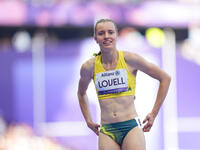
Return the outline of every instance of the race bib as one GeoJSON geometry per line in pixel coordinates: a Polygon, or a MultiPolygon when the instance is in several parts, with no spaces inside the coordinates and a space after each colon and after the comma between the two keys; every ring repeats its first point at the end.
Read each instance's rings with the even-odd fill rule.
{"type": "Polygon", "coordinates": [[[99,95],[115,93],[123,92],[128,90],[128,81],[126,69],[117,69],[119,70],[114,70],[103,72],[97,73],[95,77],[95,82],[97,90],[99,95]]]}

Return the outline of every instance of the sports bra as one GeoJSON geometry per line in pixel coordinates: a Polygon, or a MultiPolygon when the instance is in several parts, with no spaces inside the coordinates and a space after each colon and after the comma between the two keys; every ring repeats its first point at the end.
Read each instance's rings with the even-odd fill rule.
{"type": "Polygon", "coordinates": [[[96,56],[95,61],[94,71],[94,75],[93,79],[98,97],[99,100],[104,99],[112,98],[116,97],[125,96],[135,95],[136,79],[136,77],[129,71],[125,61],[124,58],[123,53],[122,51],[118,51],[119,56],[118,59],[117,64],[115,69],[111,70],[108,71],[104,69],[102,64],[101,61],[101,54],[96,56]]]}

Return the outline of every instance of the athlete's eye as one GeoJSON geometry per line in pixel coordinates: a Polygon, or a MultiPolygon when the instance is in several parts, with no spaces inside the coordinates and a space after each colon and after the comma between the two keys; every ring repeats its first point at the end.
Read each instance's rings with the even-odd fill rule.
{"type": "Polygon", "coordinates": [[[103,35],[105,33],[103,32],[98,32],[98,35],[103,35]]]}
{"type": "Polygon", "coordinates": [[[110,31],[107,33],[111,34],[114,34],[114,31],[110,31]]]}

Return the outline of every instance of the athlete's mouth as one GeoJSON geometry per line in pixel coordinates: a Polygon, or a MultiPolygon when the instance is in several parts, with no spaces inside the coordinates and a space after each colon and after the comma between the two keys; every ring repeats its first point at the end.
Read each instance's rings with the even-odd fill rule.
{"type": "Polygon", "coordinates": [[[103,41],[103,45],[108,45],[112,44],[112,41],[106,40],[107,41],[103,41]]]}

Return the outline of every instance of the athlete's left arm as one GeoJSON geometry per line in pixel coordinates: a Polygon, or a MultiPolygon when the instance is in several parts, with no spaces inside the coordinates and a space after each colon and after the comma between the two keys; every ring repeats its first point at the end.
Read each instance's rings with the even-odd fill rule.
{"type": "Polygon", "coordinates": [[[149,62],[142,57],[136,54],[128,52],[124,52],[124,56],[127,64],[134,67],[137,70],[139,70],[158,80],[160,83],[156,99],[155,103],[151,112],[151,113],[148,114],[144,120],[143,123],[146,123],[143,129],[144,133],[145,132],[151,131],[150,130],[156,117],[163,102],[167,94],[171,80],[171,77],[165,72],[155,65],[149,62]]]}

